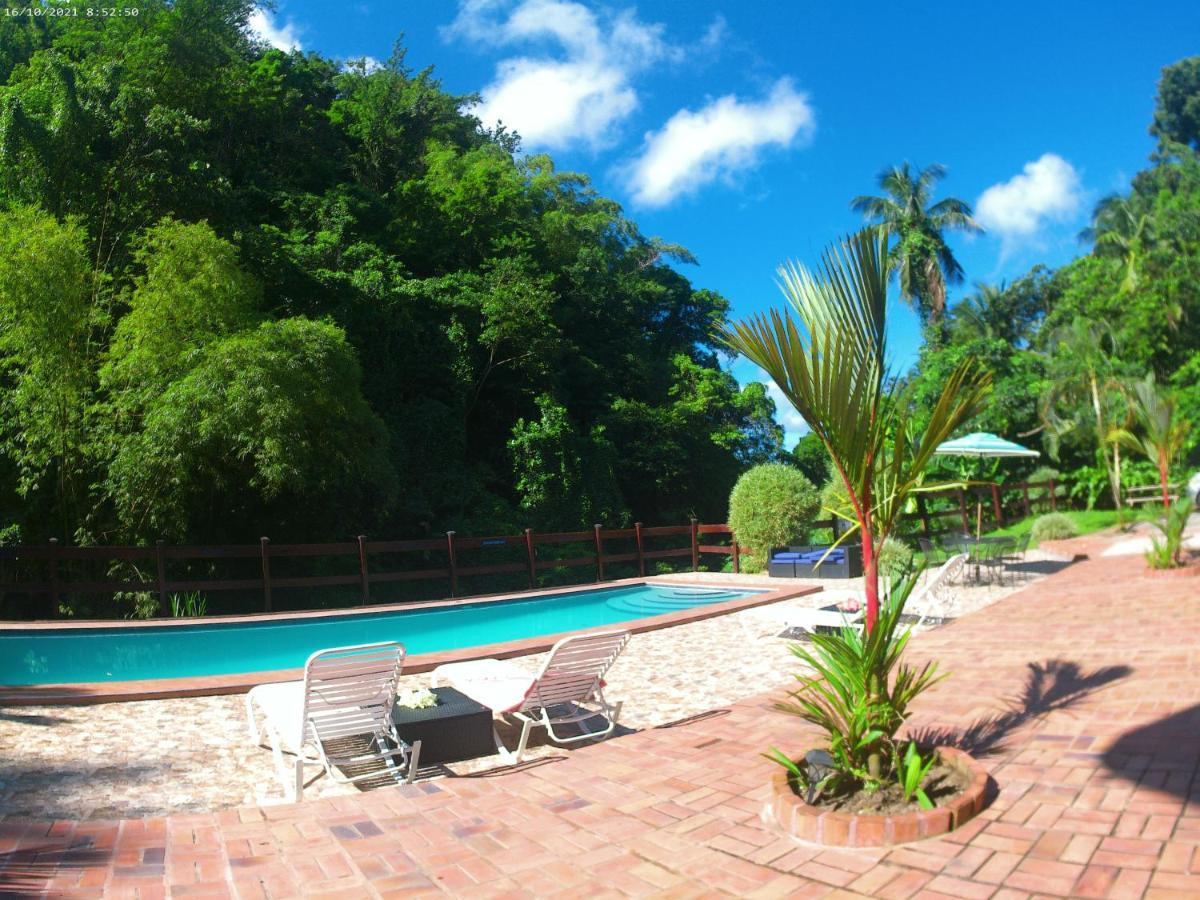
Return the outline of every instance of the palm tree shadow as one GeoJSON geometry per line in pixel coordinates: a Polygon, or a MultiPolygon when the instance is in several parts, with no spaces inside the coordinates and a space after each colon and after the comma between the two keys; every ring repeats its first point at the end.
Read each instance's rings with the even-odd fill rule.
{"type": "Polygon", "coordinates": [[[1135,729],[1123,733],[1111,747],[1105,751],[1102,758],[1105,766],[1115,774],[1138,784],[1149,775],[1155,780],[1151,787],[1186,799],[1193,796],[1191,785],[1197,767],[1196,736],[1200,731],[1200,704],[1195,704],[1135,729]]]}
{"type": "Polygon", "coordinates": [[[81,874],[92,869],[108,867],[114,854],[111,849],[94,847],[89,836],[81,836],[74,839],[67,846],[49,839],[42,843],[9,850],[0,854],[0,896],[31,896],[48,890],[51,882],[77,872],[81,874]]]}
{"type": "Polygon", "coordinates": [[[1030,662],[1028,678],[1019,695],[1010,700],[1006,711],[980,719],[964,729],[930,727],[912,732],[910,736],[923,746],[954,746],[978,757],[1003,752],[1007,747],[1006,742],[1012,733],[1026,724],[1075,705],[1103,686],[1129,676],[1134,669],[1126,665],[1106,666],[1086,674],[1077,663],[1063,660],[1050,660],[1043,664],[1030,662]]]}

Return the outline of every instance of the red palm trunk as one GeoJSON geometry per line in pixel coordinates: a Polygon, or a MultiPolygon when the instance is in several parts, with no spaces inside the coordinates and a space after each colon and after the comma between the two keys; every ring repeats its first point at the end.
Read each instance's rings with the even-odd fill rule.
{"type": "Polygon", "coordinates": [[[1165,511],[1169,511],[1170,507],[1168,478],[1169,480],[1169,466],[1168,461],[1160,457],[1158,464],[1162,499],[1165,511]]]}
{"type": "Polygon", "coordinates": [[[868,633],[873,631],[879,615],[878,563],[873,544],[873,533],[868,523],[870,519],[868,514],[862,528],[862,550],[864,581],[864,592],[866,600],[866,629],[868,633]]]}

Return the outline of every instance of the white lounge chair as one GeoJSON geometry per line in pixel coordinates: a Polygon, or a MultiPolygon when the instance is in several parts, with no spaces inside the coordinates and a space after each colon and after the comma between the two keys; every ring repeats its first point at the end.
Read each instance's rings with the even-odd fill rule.
{"type": "Polygon", "coordinates": [[[410,783],[416,774],[421,744],[417,741],[411,747],[398,737],[391,716],[396,697],[397,682],[405,656],[405,648],[395,641],[320,650],[306,660],[304,680],[254,686],[246,696],[245,705],[251,739],[259,744],[261,738],[254,710],[261,711],[270,740],[277,774],[286,794],[290,779],[295,800],[303,795],[305,765],[321,765],[337,783],[350,783],[380,777],[380,770],[349,776],[340,773],[338,766],[357,766],[381,760],[388,771],[410,783]],[[284,748],[297,754],[290,777],[283,761],[284,748]],[[370,748],[364,753],[360,738],[370,737],[370,748]]]}
{"type": "Polygon", "coordinates": [[[926,619],[933,615],[945,616],[953,610],[954,600],[953,581],[961,579],[969,558],[967,553],[960,553],[951,557],[930,576],[923,586],[919,587],[909,599],[908,606],[920,604],[921,611],[917,626],[923,625],[926,619]]]}
{"type": "Polygon", "coordinates": [[[509,751],[495,730],[493,734],[497,749],[506,759],[519,763],[524,756],[531,728],[536,725],[545,728],[551,740],[561,744],[606,737],[615,729],[622,702],[611,704],[603,697],[604,676],[630,639],[630,631],[609,631],[564,638],[555,644],[539,672],[532,676],[508,660],[486,659],[444,665],[434,670],[431,677],[433,685],[449,685],[491,709],[495,717],[511,715],[523,723],[516,754],[509,751]],[[554,727],[576,723],[583,733],[575,737],[558,733],[554,727]],[[606,724],[599,730],[588,729],[587,722],[599,718],[606,724]]]}

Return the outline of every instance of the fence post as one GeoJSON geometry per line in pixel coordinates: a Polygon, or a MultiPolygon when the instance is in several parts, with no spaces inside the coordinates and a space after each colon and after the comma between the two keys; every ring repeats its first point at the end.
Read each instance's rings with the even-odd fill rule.
{"type": "Polygon", "coordinates": [[[370,600],[369,577],[367,560],[366,541],[366,536],[359,534],[357,538],[358,552],[360,567],[361,597],[362,604],[366,605],[370,600]]]}
{"type": "Polygon", "coordinates": [[[601,524],[594,524],[594,536],[596,555],[597,577],[597,582],[602,582],[604,578],[603,551],[603,545],[601,533],[601,524]]]}
{"type": "Polygon", "coordinates": [[[1057,511],[1056,490],[1055,482],[1053,478],[1049,478],[1049,495],[1051,511],[1055,512],[1057,511]]]}
{"type": "Polygon", "coordinates": [[[458,584],[457,567],[455,547],[455,531],[446,531],[449,566],[451,597],[456,597],[458,592],[458,584]]]}
{"type": "Polygon", "coordinates": [[[1022,482],[1022,494],[1023,510],[1025,518],[1030,517],[1031,513],[1029,490],[1029,486],[1028,482],[1022,482]]]}
{"type": "Polygon", "coordinates": [[[634,526],[637,550],[637,555],[639,574],[640,578],[645,576],[645,565],[642,528],[642,522],[635,522],[634,526]]]}
{"type": "Polygon", "coordinates": [[[691,542],[692,572],[698,571],[699,556],[698,541],[698,529],[699,523],[697,518],[691,517],[691,542]]]}
{"type": "Polygon", "coordinates": [[[732,559],[733,569],[735,574],[740,574],[740,549],[735,535],[732,535],[732,559]]]}
{"type": "Polygon", "coordinates": [[[932,537],[928,513],[924,497],[921,493],[916,495],[916,504],[919,518],[920,518],[922,529],[926,538],[932,537]]]}
{"type": "Polygon", "coordinates": [[[536,560],[535,549],[533,539],[533,532],[531,528],[527,528],[523,530],[527,554],[528,568],[529,588],[533,590],[536,586],[536,560]]]}
{"type": "Polygon", "coordinates": [[[966,500],[965,490],[962,488],[958,488],[957,491],[959,506],[961,526],[964,534],[970,534],[970,526],[966,500]]]}
{"type": "Polygon", "coordinates": [[[166,598],[166,590],[165,563],[163,550],[164,546],[164,540],[158,539],[155,546],[157,589],[160,613],[165,610],[166,598]]]}
{"type": "Polygon", "coordinates": [[[50,603],[50,618],[56,618],[60,615],[58,603],[59,593],[58,555],[59,543],[57,538],[49,538],[49,544],[50,548],[49,559],[50,603]]]}
{"type": "Polygon", "coordinates": [[[264,611],[269,612],[272,610],[272,599],[270,581],[270,573],[269,550],[270,539],[264,535],[260,540],[263,582],[264,600],[264,611]]]}
{"type": "Polygon", "coordinates": [[[999,487],[994,481],[991,485],[991,490],[993,510],[997,526],[1002,528],[1004,524],[1003,520],[999,487]]]}

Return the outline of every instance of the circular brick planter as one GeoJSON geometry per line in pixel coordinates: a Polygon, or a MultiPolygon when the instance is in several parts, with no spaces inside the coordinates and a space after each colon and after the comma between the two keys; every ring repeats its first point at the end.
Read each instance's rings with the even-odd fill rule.
{"type": "Polygon", "coordinates": [[[807,804],[793,789],[787,771],[781,770],[773,776],[772,795],[764,812],[764,818],[773,822],[790,836],[801,841],[835,847],[876,847],[904,843],[940,835],[959,827],[983,810],[988,781],[987,769],[965,752],[955,748],[939,747],[937,751],[943,764],[968,774],[969,783],[965,791],[944,805],[933,809],[895,815],[846,813],[831,811],[807,804]]]}
{"type": "Polygon", "coordinates": [[[1200,575],[1200,565],[1192,562],[1181,567],[1166,569],[1155,569],[1148,567],[1145,572],[1146,577],[1160,579],[1186,578],[1200,575]]]}

